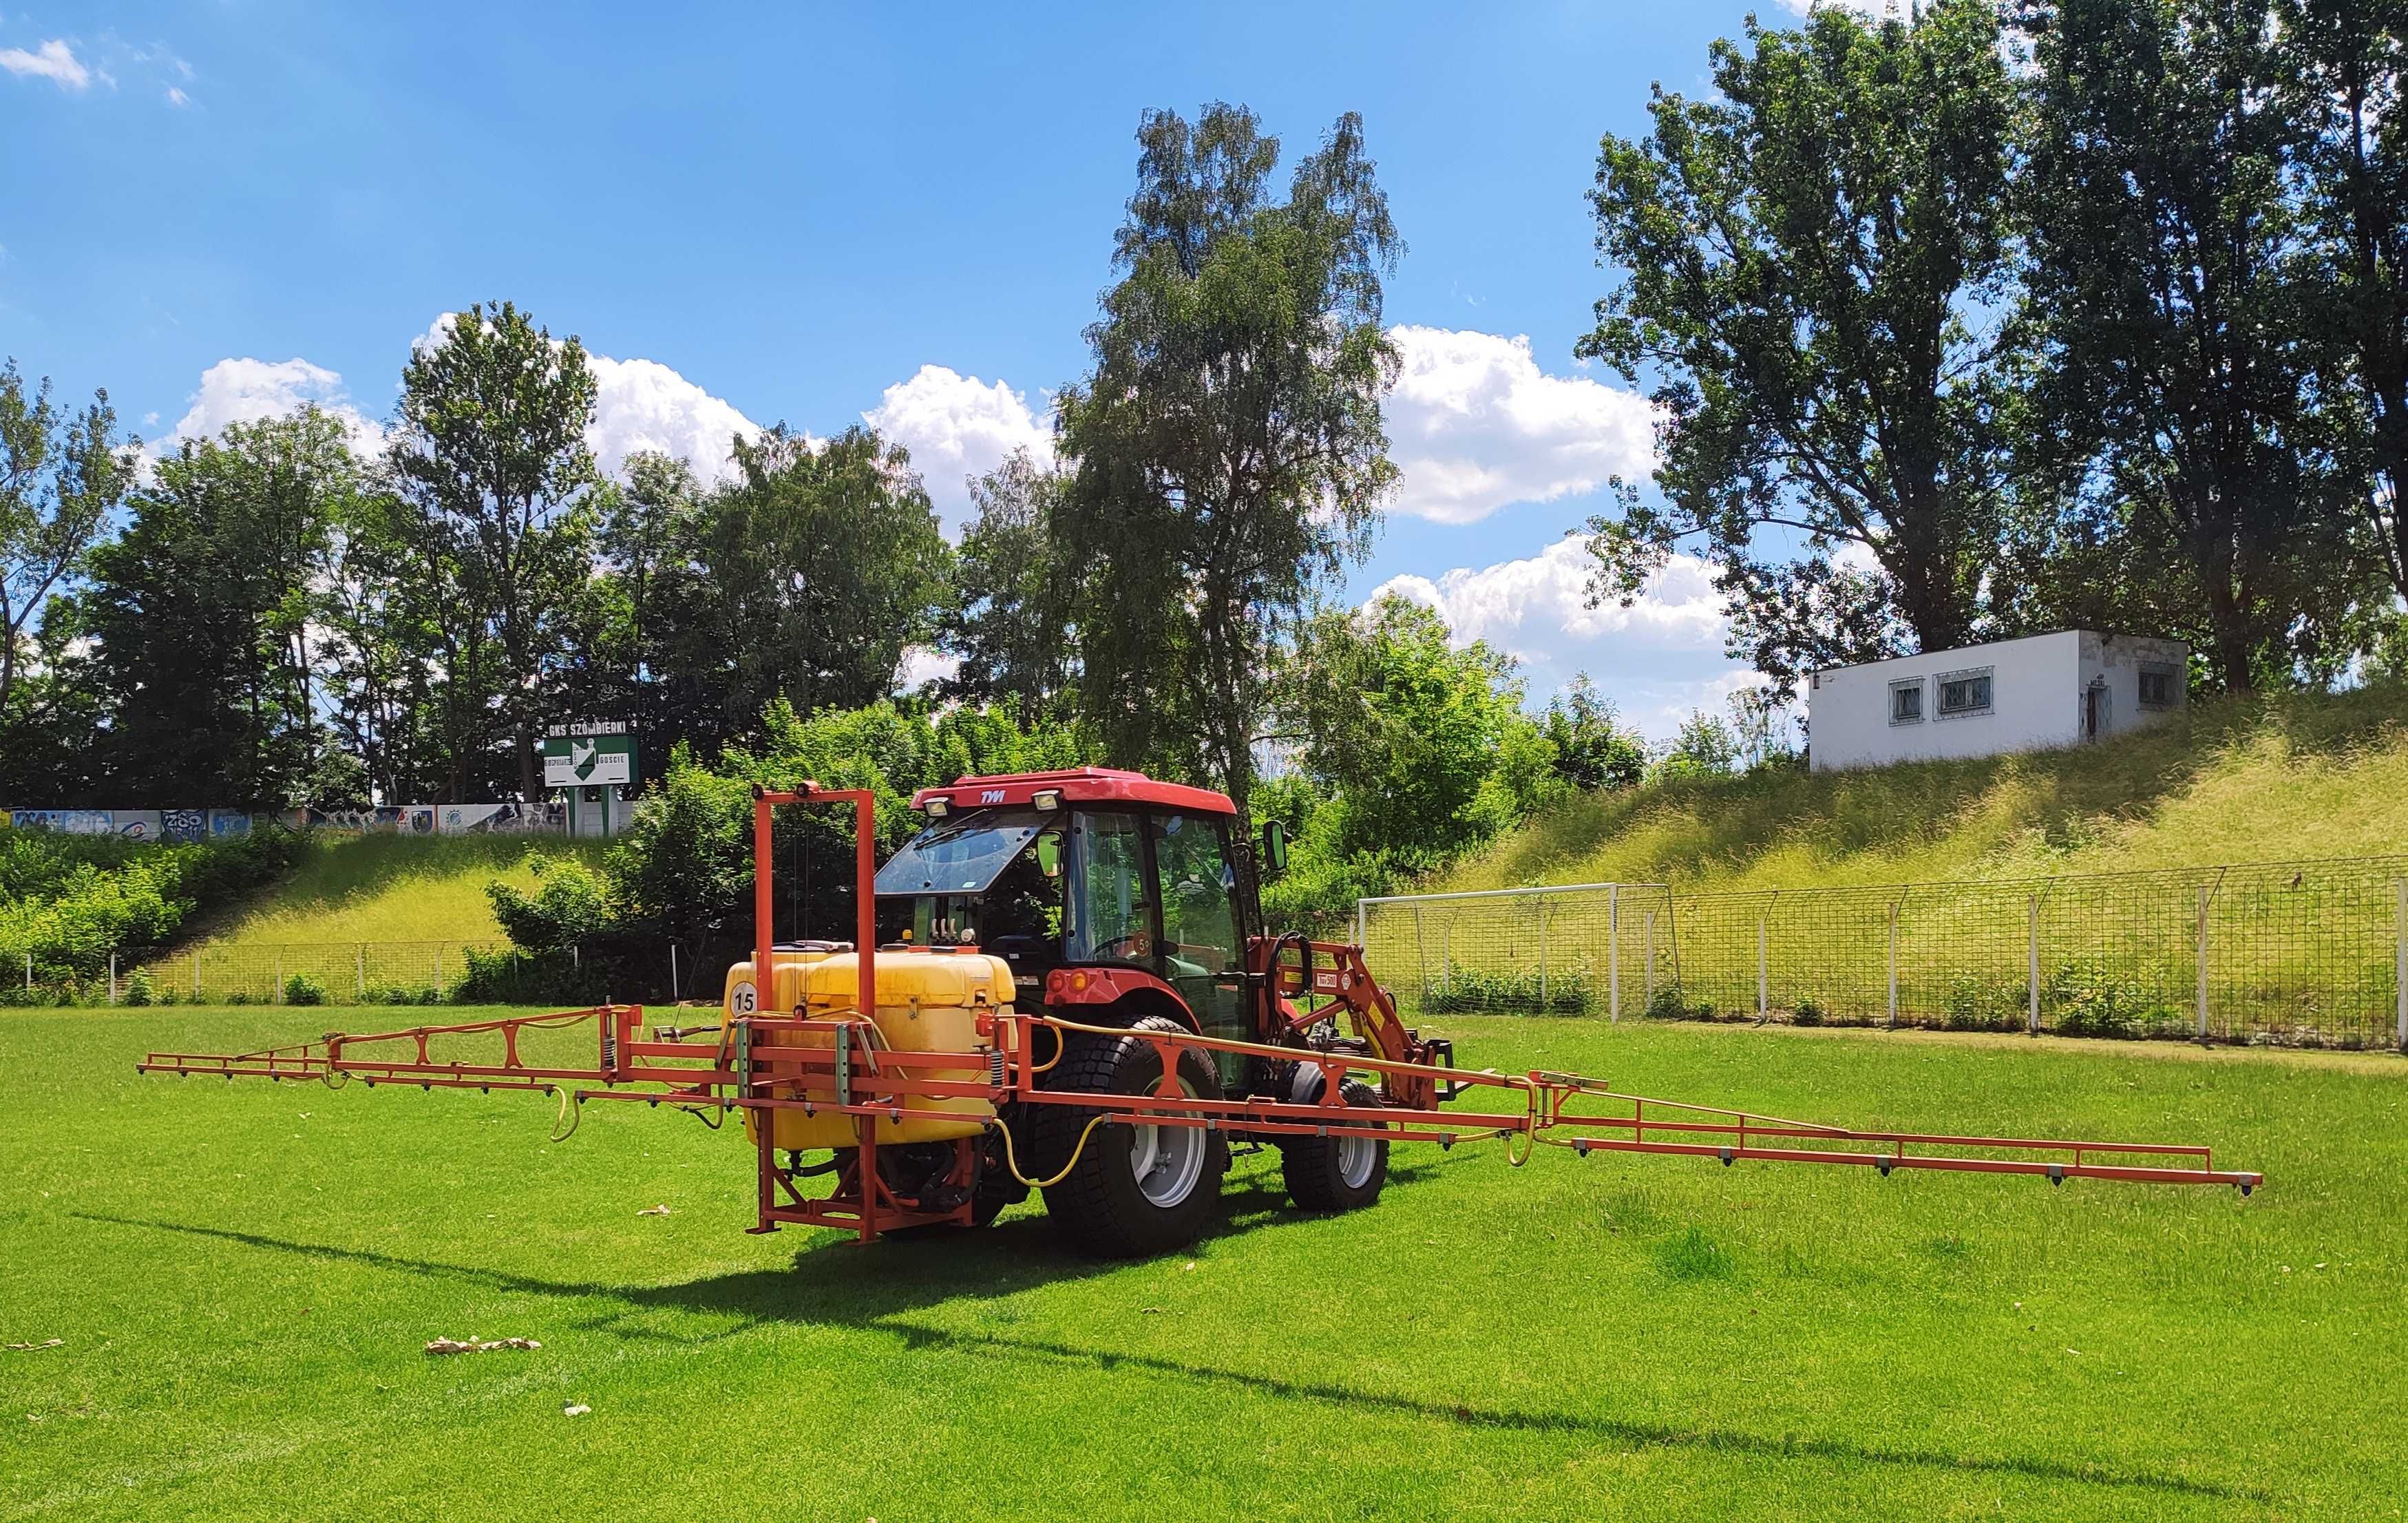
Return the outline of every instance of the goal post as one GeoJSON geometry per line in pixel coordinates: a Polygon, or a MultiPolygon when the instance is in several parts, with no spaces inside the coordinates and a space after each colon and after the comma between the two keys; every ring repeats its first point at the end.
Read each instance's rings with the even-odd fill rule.
{"type": "Polygon", "coordinates": [[[1400,1001],[1423,1013],[1486,1013],[1618,1015],[1678,984],[1678,924],[1666,884],[1609,882],[1495,890],[1368,897],[1356,900],[1355,931],[1370,967],[1400,1001]]]}

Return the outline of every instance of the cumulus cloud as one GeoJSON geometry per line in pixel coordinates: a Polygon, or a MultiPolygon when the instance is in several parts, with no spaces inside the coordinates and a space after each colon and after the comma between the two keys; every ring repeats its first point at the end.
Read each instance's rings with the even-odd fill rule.
{"type": "Polygon", "coordinates": [[[595,416],[587,432],[587,442],[605,473],[620,474],[629,455],[649,450],[687,460],[698,481],[710,485],[732,478],[731,445],[737,435],[754,436],[763,430],[728,401],[710,394],[669,366],[648,359],[617,360],[592,353],[588,358],[596,381],[595,416]]]}
{"type": "Polygon", "coordinates": [[[926,685],[952,678],[960,668],[960,658],[925,646],[911,646],[905,649],[896,679],[897,691],[915,692],[926,685]]]}
{"type": "MultiPolygon", "coordinates": [[[[684,460],[703,485],[718,484],[733,478],[732,443],[736,437],[759,435],[764,429],[729,402],[705,390],[671,366],[647,359],[619,360],[587,350],[596,390],[595,416],[585,439],[605,475],[621,475],[629,455],[651,451],[684,460]]],[[[415,355],[447,340],[457,314],[445,311],[410,342],[415,355]]]]}
{"type": "Polygon", "coordinates": [[[1475,331],[1399,325],[1389,330],[1402,358],[1399,376],[1383,407],[1393,457],[1401,470],[1396,510],[1442,523],[1473,523],[1512,503],[1547,501],[1594,491],[1614,475],[1643,475],[1654,464],[1652,409],[1642,397],[1586,378],[1549,376],[1537,366],[1527,336],[1507,337],[1475,331]]]}
{"type": "Polygon", "coordinates": [[[1894,16],[1903,19],[1911,19],[1911,7],[1906,0],[1780,0],[1785,8],[1802,17],[1819,8],[1833,8],[1846,10],[1871,20],[1882,20],[1894,16]]]}
{"type": "Polygon", "coordinates": [[[863,414],[864,420],[886,438],[906,447],[933,500],[948,522],[959,525],[971,512],[967,481],[998,467],[1015,450],[1025,450],[1042,466],[1053,463],[1053,437],[1049,418],[1032,410],[1024,395],[998,380],[991,384],[939,365],[924,364],[910,379],[885,388],[880,405],[863,414]]]}
{"type": "Polygon", "coordinates": [[[1395,576],[1372,592],[1405,596],[1435,609],[1447,619],[1458,645],[1481,639],[1529,661],[1549,662],[1568,643],[1584,643],[1613,638],[1660,651],[1721,652],[1725,627],[1722,601],[1704,561],[1677,553],[1630,607],[1587,607],[1586,587],[1591,561],[1584,541],[1567,537],[1535,555],[1478,568],[1454,568],[1435,580],[1412,573],[1395,576]]]}
{"type": "Polygon", "coordinates": [[[42,41],[34,51],[17,48],[0,49],[0,69],[20,77],[47,78],[57,83],[61,89],[73,93],[84,91],[93,79],[93,71],[77,57],[72,48],[64,38],[42,41]]]}
{"type": "Polygon", "coordinates": [[[254,422],[293,412],[312,404],[342,421],[355,453],[371,453],[382,448],[385,431],[355,407],[338,373],[298,357],[277,363],[246,357],[222,359],[203,372],[198,388],[189,395],[189,406],[171,432],[153,448],[163,454],[179,443],[212,438],[231,424],[254,422]]]}

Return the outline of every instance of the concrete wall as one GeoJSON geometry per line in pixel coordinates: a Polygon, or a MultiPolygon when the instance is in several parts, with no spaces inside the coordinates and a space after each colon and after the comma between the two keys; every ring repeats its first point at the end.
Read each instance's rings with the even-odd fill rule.
{"type": "Polygon", "coordinates": [[[1901,761],[1969,757],[2071,744],[2078,739],[2081,633],[2067,631],[1817,672],[1808,684],[1809,740],[1813,767],[1818,770],[1885,765],[1901,761]],[[1983,671],[1991,677],[1991,703],[1986,712],[1942,716],[1939,682],[1955,675],[1983,671]],[[1900,682],[1922,686],[1922,718],[1913,723],[1892,723],[1890,689],[1900,682]]]}
{"type": "MultiPolygon", "coordinates": [[[[2100,721],[2093,737],[2086,721],[2086,738],[2100,738],[2126,733],[2186,707],[2188,646],[2177,640],[2082,630],[2080,637],[2080,682],[2085,694],[2095,687],[2100,695],[2095,705],[2100,721]],[[2151,670],[2166,674],[2165,704],[2153,707],[2143,702],[2143,673],[2151,670]]],[[[2094,700],[2082,697],[2086,720],[2094,700]]]]}

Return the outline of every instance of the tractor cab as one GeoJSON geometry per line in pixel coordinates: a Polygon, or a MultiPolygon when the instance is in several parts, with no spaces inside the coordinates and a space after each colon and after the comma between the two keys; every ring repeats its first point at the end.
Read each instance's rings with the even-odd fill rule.
{"type": "Polygon", "coordinates": [[[950,787],[924,790],[913,800],[928,821],[875,875],[881,941],[930,948],[972,947],[1008,961],[1023,1008],[1148,1000],[1207,1035],[1246,1039],[1254,1034],[1245,973],[1248,946],[1257,917],[1242,888],[1240,853],[1249,849],[1226,796],[1113,769],[1091,769],[960,781],[950,787]]]}

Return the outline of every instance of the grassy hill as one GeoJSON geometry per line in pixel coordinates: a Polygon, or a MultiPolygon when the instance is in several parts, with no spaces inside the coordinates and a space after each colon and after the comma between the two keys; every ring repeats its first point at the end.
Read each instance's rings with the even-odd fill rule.
{"type": "Polygon", "coordinates": [[[2408,689],[2390,685],[2331,696],[2295,695],[2206,703],[2151,729],[2096,746],[1975,761],[1926,763],[1844,773],[1767,772],[1742,778],[1685,781],[1584,798],[1530,823],[1425,885],[1444,891],[1596,881],[1670,881],[1698,891],[1995,879],[2408,852],[2408,689]]]}
{"type": "Polygon", "coordinates": [[[484,890],[495,879],[527,889],[537,883],[529,864],[533,853],[599,855],[600,845],[499,835],[433,837],[326,835],[313,840],[300,868],[252,904],[230,909],[211,923],[200,943],[208,950],[249,946],[405,941],[483,941],[502,936],[484,890]]]}

